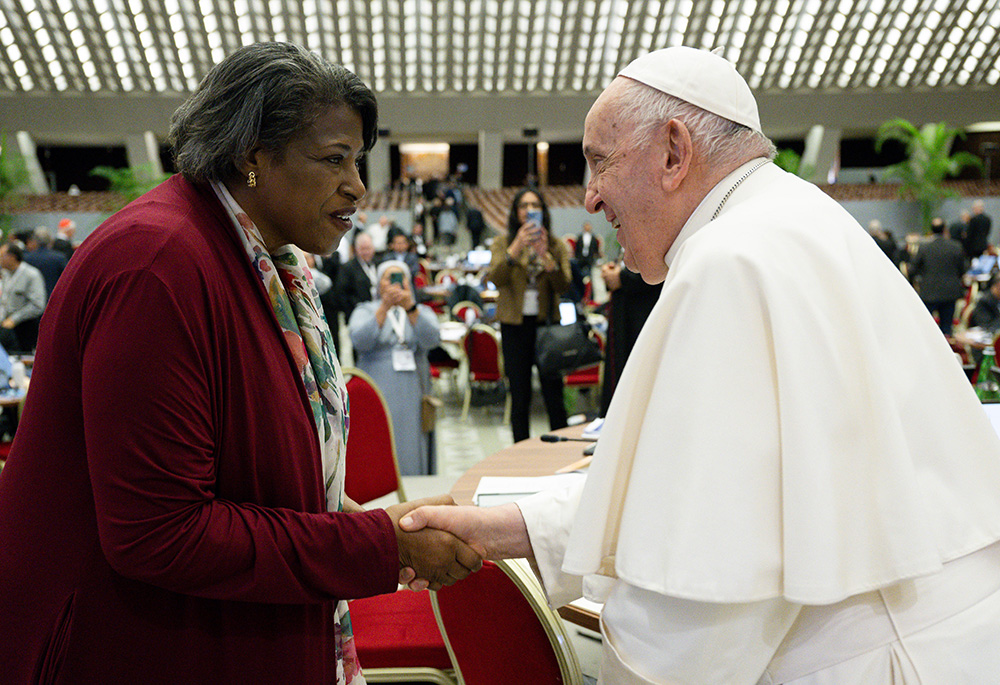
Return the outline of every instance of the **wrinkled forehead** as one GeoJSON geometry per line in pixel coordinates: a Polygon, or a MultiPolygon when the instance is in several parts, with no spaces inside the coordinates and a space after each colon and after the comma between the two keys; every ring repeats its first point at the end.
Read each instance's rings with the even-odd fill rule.
{"type": "Polygon", "coordinates": [[[623,114],[625,77],[617,77],[601,94],[591,107],[585,120],[583,144],[586,153],[588,146],[612,147],[618,142],[629,135],[634,127],[623,114]]]}

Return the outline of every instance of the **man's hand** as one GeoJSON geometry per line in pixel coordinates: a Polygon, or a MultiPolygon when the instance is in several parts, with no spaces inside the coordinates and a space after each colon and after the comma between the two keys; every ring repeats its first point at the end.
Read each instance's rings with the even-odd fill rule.
{"type": "Polygon", "coordinates": [[[601,266],[601,275],[605,282],[608,291],[614,291],[621,287],[621,280],[620,276],[621,268],[617,263],[607,263],[601,266]]]}
{"type": "Polygon", "coordinates": [[[6,329],[11,329],[15,328],[14,320],[10,317],[4,319],[0,326],[6,329]]]}
{"type": "Polygon", "coordinates": [[[453,505],[440,508],[454,508],[454,502],[450,496],[443,495],[390,506],[385,509],[396,529],[400,563],[400,582],[410,582],[411,588],[415,585],[421,589],[428,587],[435,590],[463,579],[472,572],[478,571],[482,564],[482,556],[451,533],[434,529],[416,529],[412,532],[405,531],[399,527],[399,520],[415,509],[424,505],[453,505]]]}
{"type": "MultiPolygon", "coordinates": [[[[434,528],[446,531],[465,541],[473,551],[484,558],[497,559],[531,557],[533,553],[523,518],[517,504],[508,504],[486,508],[470,506],[421,506],[401,518],[400,525],[403,530],[410,531],[434,528]]],[[[419,590],[425,587],[418,572],[416,579],[408,583],[410,589],[419,590]]]]}

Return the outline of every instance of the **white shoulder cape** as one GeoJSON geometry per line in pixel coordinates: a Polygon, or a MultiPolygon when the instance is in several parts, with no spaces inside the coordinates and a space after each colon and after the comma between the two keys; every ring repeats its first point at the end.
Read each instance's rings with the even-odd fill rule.
{"type": "Polygon", "coordinates": [[[562,570],[579,575],[601,573],[665,595],[712,602],[744,602],[780,597],[796,603],[822,604],[939,569],[942,563],[1000,540],[1000,443],[950,348],[912,288],[855,221],[817,188],[768,164],[757,170],[730,196],[717,220],[709,220],[725,193],[750,165],[739,169],[715,188],[691,217],[667,256],[669,270],[660,298],[635,345],[612,402],[571,533],[562,570]]]}

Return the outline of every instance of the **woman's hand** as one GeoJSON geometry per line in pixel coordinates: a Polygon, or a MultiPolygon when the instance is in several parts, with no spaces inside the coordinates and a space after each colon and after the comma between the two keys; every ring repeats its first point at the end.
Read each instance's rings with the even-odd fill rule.
{"type": "Polygon", "coordinates": [[[526,249],[530,248],[537,249],[536,245],[540,244],[543,246],[547,244],[547,237],[545,229],[532,221],[527,221],[519,229],[509,247],[508,250],[513,258],[518,259],[526,249]]]}

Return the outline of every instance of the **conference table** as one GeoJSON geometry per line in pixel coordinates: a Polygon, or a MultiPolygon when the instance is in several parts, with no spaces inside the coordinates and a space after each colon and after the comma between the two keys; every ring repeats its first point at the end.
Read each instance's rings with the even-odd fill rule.
{"type": "MultiPolygon", "coordinates": [[[[533,437],[502,449],[473,466],[458,479],[450,491],[457,504],[473,504],[473,496],[482,476],[544,476],[554,474],[557,470],[577,462],[583,457],[582,452],[588,443],[575,441],[557,442],[544,442],[538,437],[533,437]]],[[[565,620],[599,633],[599,614],[589,602],[585,607],[575,603],[559,608],[559,613],[565,620]]],[[[586,423],[552,432],[558,435],[575,438],[581,437],[586,423]]]]}

